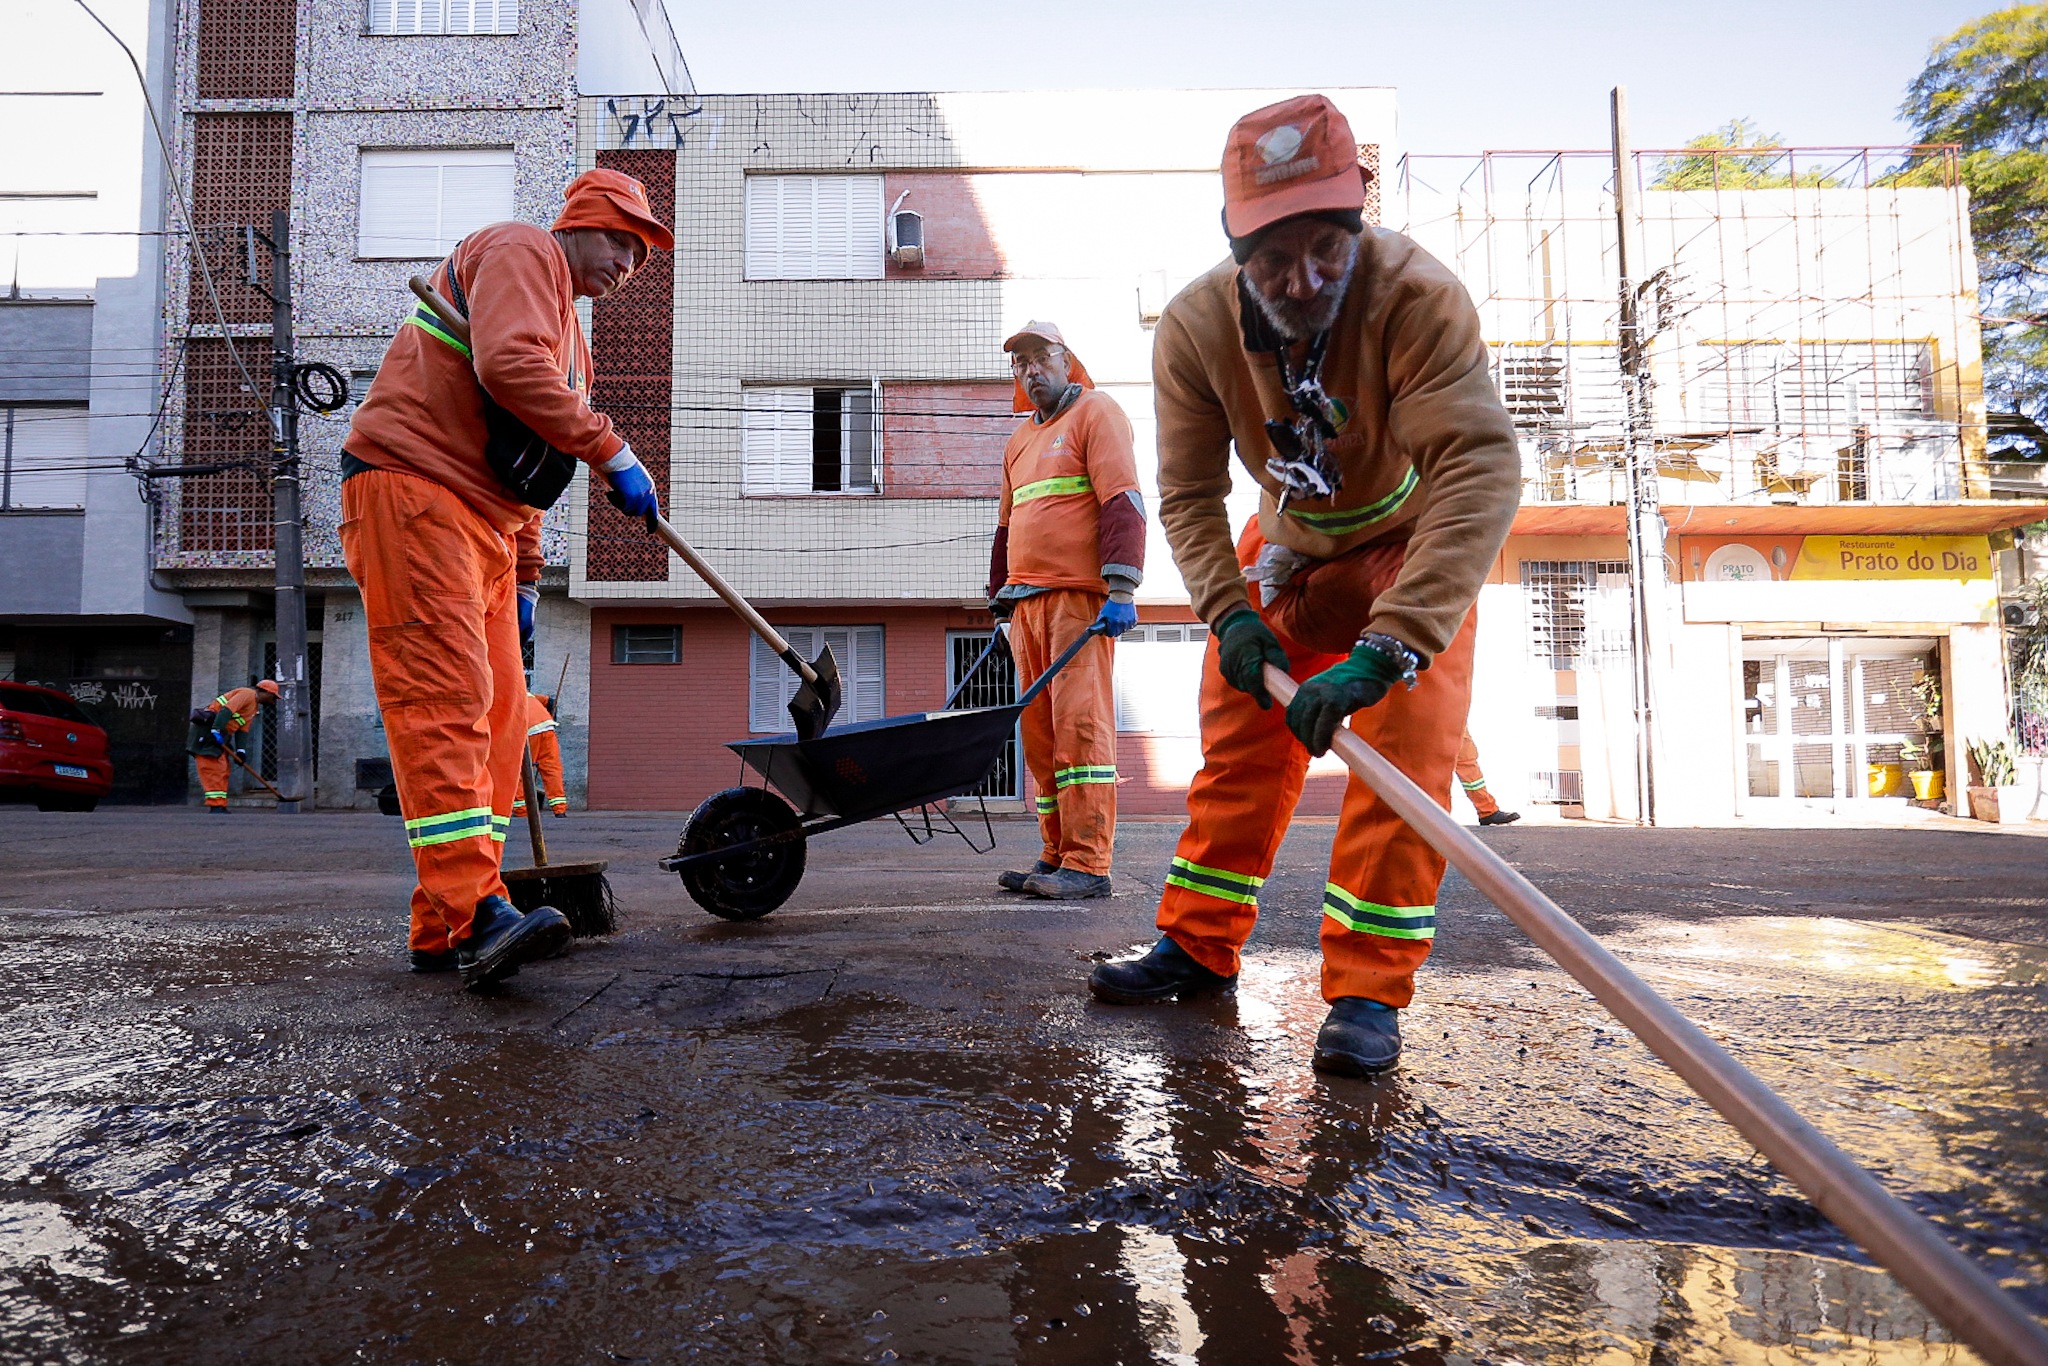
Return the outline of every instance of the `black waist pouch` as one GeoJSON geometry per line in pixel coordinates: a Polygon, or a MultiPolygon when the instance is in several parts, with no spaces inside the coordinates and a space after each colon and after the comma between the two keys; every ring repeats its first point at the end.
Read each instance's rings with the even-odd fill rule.
{"type": "MultiPolygon", "coordinates": [[[[532,429],[492,398],[480,381],[487,435],[484,452],[485,463],[502,485],[522,503],[538,510],[548,509],[559,499],[574,475],[578,462],[540,438],[532,429]]],[[[466,319],[469,313],[465,294],[455,276],[451,259],[445,273],[450,289],[450,300],[466,319]]]]}

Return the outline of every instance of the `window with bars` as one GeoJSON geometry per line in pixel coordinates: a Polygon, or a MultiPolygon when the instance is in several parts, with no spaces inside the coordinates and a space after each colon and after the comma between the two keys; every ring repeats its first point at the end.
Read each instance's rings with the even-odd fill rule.
{"type": "MultiPolygon", "coordinates": [[[[948,633],[948,696],[957,688],[961,691],[953,706],[960,709],[1013,705],[1017,696],[1017,680],[1014,660],[1006,648],[998,650],[968,679],[968,674],[990,644],[990,631],[952,631],[948,633]]],[[[1018,736],[1013,730],[988,778],[968,795],[1013,799],[1019,797],[1020,752],[1018,736]]]]}
{"type": "MultiPolygon", "coordinates": [[[[877,720],[884,715],[884,628],[879,625],[853,626],[780,626],[776,627],[799,656],[812,661],[826,646],[832,650],[841,675],[844,700],[836,722],[877,720]]],[[[758,637],[750,637],[750,730],[755,733],[780,733],[792,727],[787,706],[802,683],[795,673],[758,637]]]]}
{"type": "Polygon", "coordinates": [[[450,251],[467,232],[514,217],[514,152],[510,149],[446,149],[423,151],[361,151],[357,257],[364,259],[436,259],[450,251]]]}
{"type": "Polygon", "coordinates": [[[87,405],[0,406],[0,510],[82,508],[85,503],[90,426],[87,405]]]}
{"type": "Polygon", "coordinates": [[[514,34],[518,32],[518,0],[369,0],[366,18],[370,35],[427,35],[514,34]]]}
{"type": "Polygon", "coordinates": [[[673,625],[617,625],[613,631],[613,664],[680,664],[680,627],[673,625]]]}
{"type": "Polygon", "coordinates": [[[882,176],[755,175],[747,177],[745,200],[745,279],[753,280],[881,279],[886,271],[882,176]]]}
{"type": "Polygon", "coordinates": [[[1531,657],[1558,672],[1616,667],[1629,661],[1631,640],[1627,563],[1622,561],[1522,561],[1521,584],[1528,596],[1531,657]]]}
{"type": "Polygon", "coordinates": [[[757,386],[745,390],[743,437],[744,489],[747,494],[876,493],[881,446],[879,381],[865,387],[757,386]]]}

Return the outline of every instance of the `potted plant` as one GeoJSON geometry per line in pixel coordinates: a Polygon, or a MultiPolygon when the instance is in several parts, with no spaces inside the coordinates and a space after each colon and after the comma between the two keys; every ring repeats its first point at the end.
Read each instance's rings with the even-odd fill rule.
{"type": "Polygon", "coordinates": [[[1969,746],[1970,759],[1982,785],[1969,787],[1971,813],[1976,819],[1999,823],[2019,823],[2029,818],[2033,796],[2015,781],[2017,769],[2015,746],[2009,738],[1975,740],[1969,746]]]}
{"type": "Polygon", "coordinates": [[[1941,701],[1939,676],[1929,671],[1912,686],[1921,705],[1920,732],[1901,746],[1901,759],[1907,766],[1915,801],[1938,802],[1945,797],[1945,748],[1940,719],[1941,701]]]}

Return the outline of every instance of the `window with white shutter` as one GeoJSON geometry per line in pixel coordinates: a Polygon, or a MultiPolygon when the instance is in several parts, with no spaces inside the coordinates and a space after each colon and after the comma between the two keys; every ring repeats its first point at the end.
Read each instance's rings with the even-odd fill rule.
{"type": "Polygon", "coordinates": [[[885,246],[882,178],[878,176],[755,175],[746,177],[745,278],[751,280],[883,279],[885,246]]]}
{"type": "Polygon", "coordinates": [[[0,508],[83,508],[86,494],[86,466],[89,450],[89,415],[85,405],[0,407],[0,482],[0,508]]]}
{"type": "Polygon", "coordinates": [[[469,231],[514,217],[514,152],[509,149],[448,149],[425,151],[362,151],[357,256],[366,259],[435,259],[449,252],[469,231]]]}
{"type": "Polygon", "coordinates": [[[881,466],[880,383],[873,380],[867,387],[751,386],[744,391],[742,441],[745,493],[751,495],[837,493],[870,494],[878,491],[877,475],[881,466]]]}
{"type": "MultiPolygon", "coordinates": [[[[841,673],[844,701],[834,723],[881,719],[884,713],[884,627],[876,626],[777,626],[792,648],[807,661],[815,659],[821,649],[830,646],[841,673]]],[[[802,683],[783,661],[758,637],[750,638],[750,730],[756,734],[785,732],[793,728],[787,706],[802,683]]]]}
{"type": "Polygon", "coordinates": [[[368,33],[379,35],[463,34],[512,34],[518,32],[518,0],[368,0],[366,15],[368,33]]]}

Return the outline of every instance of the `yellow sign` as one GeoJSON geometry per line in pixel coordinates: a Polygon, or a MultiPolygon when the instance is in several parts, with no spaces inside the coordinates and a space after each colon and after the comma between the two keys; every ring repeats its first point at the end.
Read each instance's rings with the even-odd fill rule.
{"type": "Polygon", "coordinates": [[[1853,536],[1807,535],[1789,576],[1792,580],[1990,580],[1993,576],[1993,562],[1987,536],[1853,536]]]}

